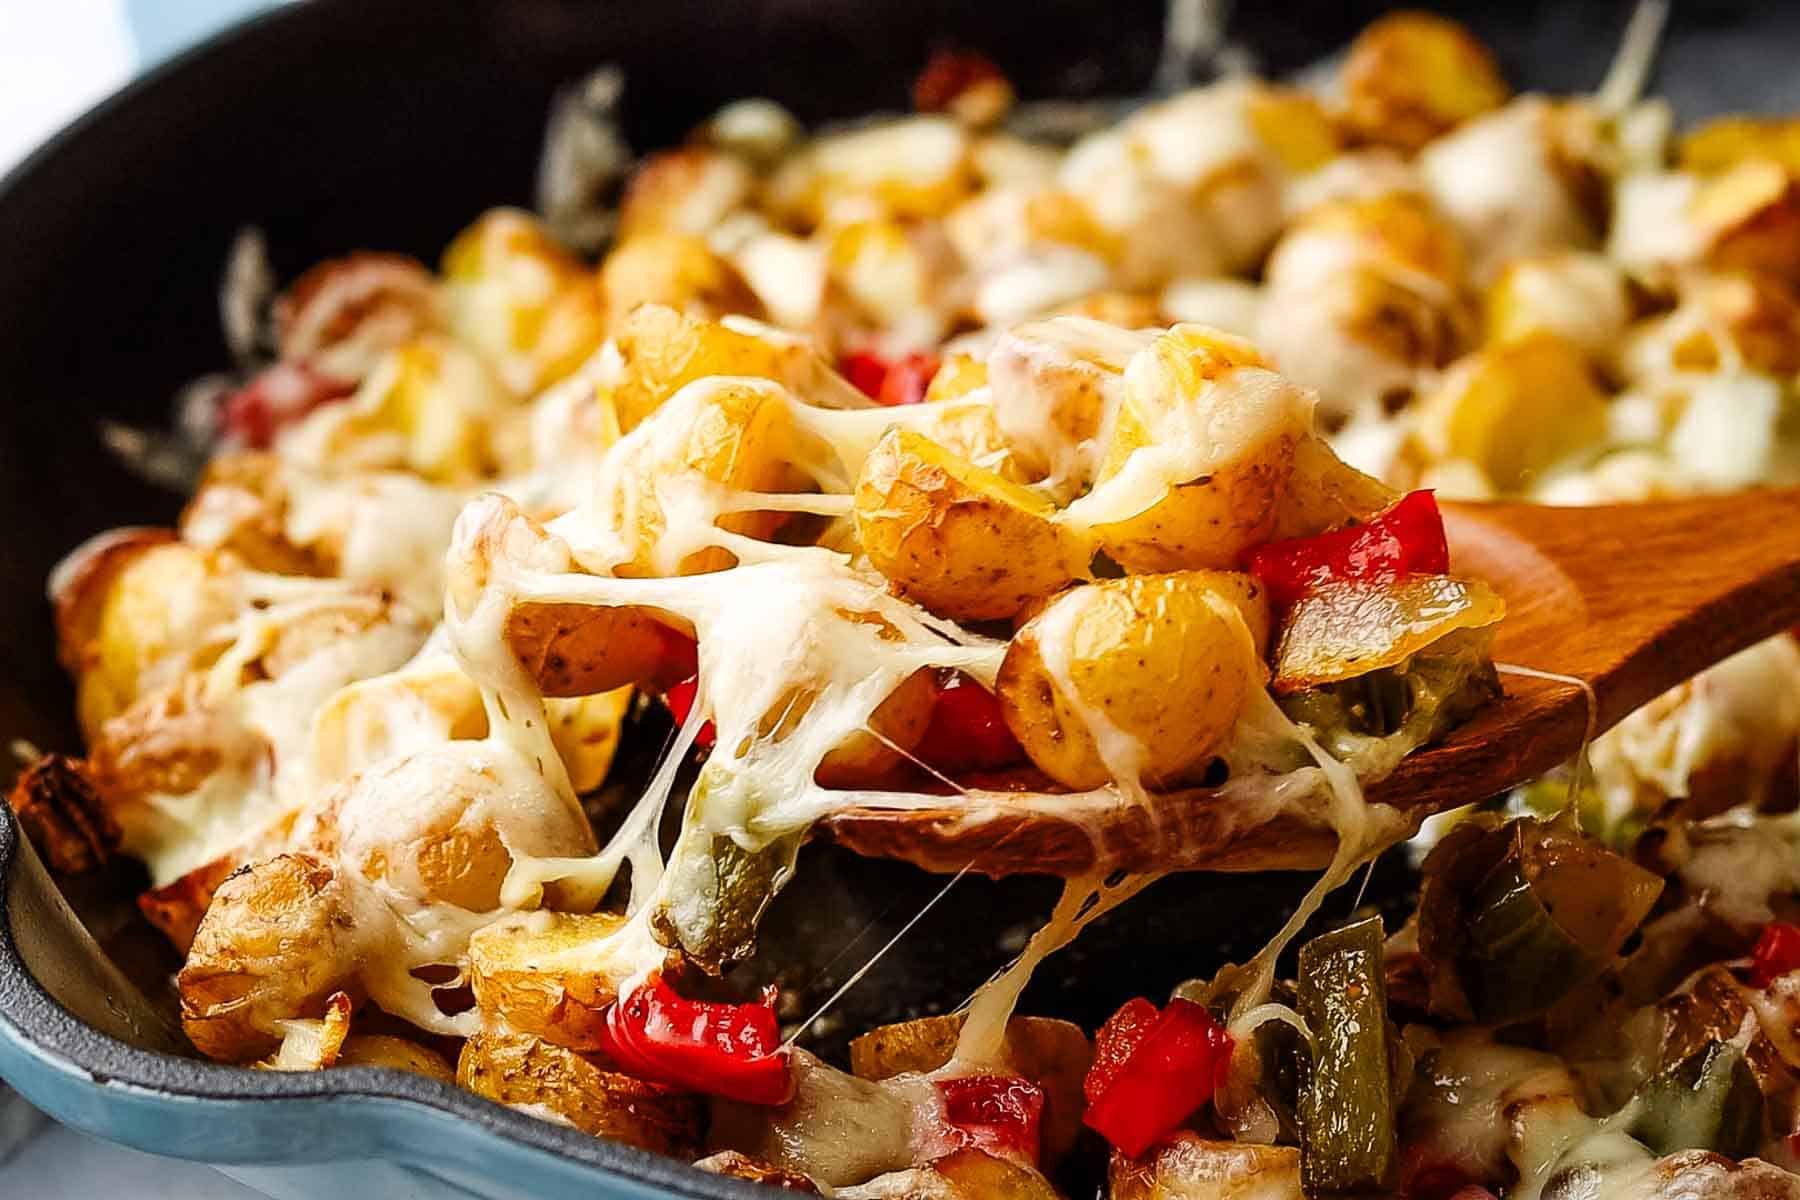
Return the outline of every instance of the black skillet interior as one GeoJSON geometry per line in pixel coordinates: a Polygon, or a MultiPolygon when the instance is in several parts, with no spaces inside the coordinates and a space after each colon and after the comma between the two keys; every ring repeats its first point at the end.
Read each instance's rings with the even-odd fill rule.
{"type": "MultiPolygon", "coordinates": [[[[626,68],[625,132],[638,149],[667,144],[720,103],[745,95],[773,95],[808,121],[903,105],[909,80],[934,44],[957,43],[991,53],[1029,96],[1128,94],[1142,88],[1154,65],[1162,18],[1159,0],[1047,0],[963,5],[952,0],[763,0],[730,5],[688,0],[609,4],[548,0],[382,3],[318,0],[278,12],[190,54],[85,120],[0,186],[0,528],[0,737],[73,750],[70,689],[55,663],[42,582],[54,561],[88,533],[119,524],[168,521],[179,501],[138,482],[103,452],[94,432],[100,417],[157,425],[181,382],[225,363],[214,295],[231,234],[251,221],[266,230],[278,271],[289,276],[316,259],[360,247],[402,250],[429,260],[472,215],[496,203],[528,203],[542,123],[553,90],[602,62],[626,68]]],[[[1306,879],[1190,877],[1165,880],[1097,927],[1038,974],[1024,1007],[1095,1024],[1129,994],[1154,993],[1251,951],[1284,918],[1306,879]]],[[[817,1034],[828,1051],[870,1024],[953,1007],[1015,951],[1052,903],[1053,881],[966,878],[861,981],[817,1034]]],[[[941,886],[941,879],[816,847],[768,920],[764,955],[803,1012],[844,980],[941,886]]],[[[1686,118],[1739,108],[1800,109],[1800,78],[1789,70],[1800,9],[1742,3],[1680,4],[1654,85],[1686,118]]],[[[1585,90],[1602,78],[1630,3],[1449,4],[1495,46],[1514,82],[1548,90],[1585,90]]],[[[1295,69],[1336,50],[1383,4],[1239,4],[1232,32],[1272,74],[1295,69]]],[[[75,902],[148,992],[167,999],[167,960],[122,904],[132,880],[81,884],[75,902]]],[[[1398,863],[1378,870],[1370,897],[1401,903],[1410,881],[1398,863]]],[[[1328,904],[1327,916],[1343,915],[1348,895],[1328,904]]]]}

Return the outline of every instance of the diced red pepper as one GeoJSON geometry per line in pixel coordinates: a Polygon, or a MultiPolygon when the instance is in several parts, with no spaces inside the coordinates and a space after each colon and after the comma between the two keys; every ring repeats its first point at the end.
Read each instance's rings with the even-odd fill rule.
{"type": "Polygon", "coordinates": [[[849,381],[861,391],[884,406],[901,406],[921,402],[940,365],[938,357],[926,352],[913,352],[893,360],[867,350],[848,353],[840,362],[840,369],[849,381]]]}
{"type": "MultiPolygon", "coordinates": [[[[697,695],[698,675],[687,678],[670,689],[665,696],[665,701],[678,725],[685,724],[692,709],[697,695]]],[[[694,739],[694,746],[704,750],[710,750],[716,742],[716,728],[711,720],[703,722],[694,739]]]]}
{"type": "Polygon", "coordinates": [[[1096,1033],[1094,1060],[1084,1080],[1084,1094],[1090,1104],[1096,1101],[1113,1082],[1161,1014],[1153,1003],[1140,996],[1127,1002],[1108,1019],[1096,1033]]]}
{"type": "MultiPolygon", "coordinates": [[[[1169,1003],[1118,1065],[1097,1082],[1083,1121],[1126,1155],[1134,1158],[1171,1132],[1210,1099],[1227,1071],[1234,1043],[1226,1029],[1201,1005],[1178,998],[1169,1003]]],[[[1116,1061],[1116,1053],[1108,1055],[1108,1064],[1116,1061]]],[[[1113,1036],[1128,1037],[1122,1028],[1113,1036]]]]}
{"type": "Polygon", "coordinates": [[[1776,979],[1800,968],[1800,926],[1787,922],[1773,921],[1764,926],[1752,954],[1750,980],[1755,987],[1767,987],[1776,979]]]}
{"type": "Polygon", "coordinates": [[[839,371],[859,390],[872,399],[879,398],[888,370],[887,360],[869,351],[853,351],[843,356],[839,364],[839,371]]]}
{"type": "Polygon", "coordinates": [[[768,989],[761,1003],[745,1004],[693,1001],[682,997],[656,972],[634,991],[614,1003],[607,1011],[603,1040],[605,1053],[628,1073],[654,1083],[761,1105],[783,1104],[790,1091],[786,1056],[779,1048],[779,1035],[774,1011],[775,989],[768,989]]]}
{"type": "Polygon", "coordinates": [[[1041,1121],[1045,1098],[1042,1088],[1027,1079],[1012,1076],[974,1075],[939,1080],[935,1083],[944,1103],[944,1116],[953,1133],[957,1149],[973,1148],[991,1152],[1027,1156],[1034,1165],[1039,1160],[1041,1121]]]}
{"type": "Polygon", "coordinates": [[[229,442],[255,449],[268,449],[277,435],[318,407],[353,394],[357,385],[324,374],[300,361],[279,361],[260,372],[241,388],[223,397],[222,429],[229,442]]]}
{"type": "Polygon", "coordinates": [[[1271,603],[1284,609],[1327,583],[1348,581],[1387,583],[1413,574],[1445,574],[1450,564],[1442,517],[1431,491],[1415,491],[1364,524],[1309,537],[1273,542],[1252,549],[1246,556],[1246,569],[1267,587],[1271,603]]]}
{"type": "Polygon", "coordinates": [[[913,101],[917,111],[928,113],[949,111],[957,98],[974,86],[995,80],[1004,80],[1004,75],[991,58],[978,52],[945,48],[934,51],[923,70],[913,85],[913,101]]]}
{"type": "Polygon", "coordinates": [[[949,773],[996,769],[1022,761],[1025,754],[1004,720],[995,694],[961,672],[950,672],[940,681],[929,724],[914,752],[919,759],[938,771],[949,773]]]}
{"type": "Polygon", "coordinates": [[[922,351],[908,354],[890,365],[876,399],[881,405],[893,407],[915,404],[923,401],[932,380],[940,369],[940,362],[936,356],[922,351]]]}

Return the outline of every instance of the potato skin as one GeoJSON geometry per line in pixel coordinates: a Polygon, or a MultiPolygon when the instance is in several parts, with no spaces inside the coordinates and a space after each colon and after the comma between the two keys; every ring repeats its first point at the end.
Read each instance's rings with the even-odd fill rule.
{"type": "Polygon", "coordinates": [[[353,920],[348,899],[332,865],[310,854],[284,854],[243,870],[228,878],[216,893],[176,981],[181,1000],[183,1028],[196,1048],[211,1058],[242,1063],[266,1055],[279,1044],[274,1021],[318,1014],[332,993],[347,990],[353,972],[353,920]]]}
{"type": "Polygon", "coordinates": [[[506,1105],[537,1104],[547,1108],[586,1133],[675,1157],[692,1158],[697,1150],[704,1123],[704,1107],[698,1098],[609,1070],[599,1060],[521,1033],[490,1029],[466,1040],[457,1065],[457,1084],[484,1097],[506,1105]]]}
{"type": "Polygon", "coordinates": [[[527,602],[515,605],[505,619],[503,638],[547,698],[562,698],[598,695],[633,683],[660,689],[681,681],[667,678],[669,636],[681,636],[646,609],[636,607],[527,602]]]}
{"type": "Polygon", "coordinates": [[[1147,787],[1166,787],[1194,781],[1232,731],[1253,687],[1261,686],[1262,668],[1245,647],[1237,616],[1265,624],[1261,639],[1251,630],[1252,642],[1266,642],[1266,608],[1232,611],[1248,590],[1211,572],[1195,571],[1153,576],[1131,576],[1071,590],[1056,599],[1014,636],[999,673],[997,695],[1008,726],[1037,767],[1068,787],[1087,791],[1114,779],[1089,720],[1102,720],[1123,735],[1121,773],[1133,768],[1147,787]]]}
{"type": "Polygon", "coordinates": [[[617,998],[616,981],[606,972],[593,969],[592,943],[617,931],[625,922],[620,916],[603,913],[582,915],[558,913],[505,919],[476,931],[468,946],[468,974],[478,1007],[490,1023],[498,1020],[518,1031],[559,1045],[579,1049],[600,1049],[603,1045],[604,1010],[617,998]]]}
{"type": "Polygon", "coordinates": [[[1073,563],[1082,557],[1071,535],[1053,520],[1054,506],[1033,493],[955,455],[920,434],[895,428],[884,435],[866,460],[855,494],[855,520],[862,546],[875,566],[904,594],[937,614],[961,620],[1008,619],[1032,599],[1053,593],[1074,578],[1073,563]]]}
{"type": "Polygon", "coordinates": [[[1430,13],[1396,12],[1371,23],[1353,42],[1343,70],[1348,125],[1358,139],[1411,153],[1463,121],[1502,105],[1510,92],[1487,48],[1459,23],[1430,13]]]}

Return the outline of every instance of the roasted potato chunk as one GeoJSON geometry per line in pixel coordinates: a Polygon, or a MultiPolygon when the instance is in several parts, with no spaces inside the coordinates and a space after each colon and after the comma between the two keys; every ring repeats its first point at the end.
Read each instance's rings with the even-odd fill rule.
{"type": "MultiPolygon", "coordinates": [[[[875,786],[888,779],[907,761],[907,753],[917,746],[925,734],[935,708],[937,691],[931,671],[921,670],[907,677],[869,715],[869,730],[856,731],[824,756],[815,772],[815,780],[824,787],[849,788],[875,786]]],[[[796,721],[808,706],[798,702],[785,710],[790,720],[796,721]]]]}
{"type": "Polygon", "coordinates": [[[490,912],[502,907],[502,885],[518,854],[542,857],[584,856],[596,852],[595,838],[583,814],[563,801],[521,755],[500,743],[466,742],[436,745],[377,764],[351,777],[303,814],[295,830],[298,843],[332,855],[344,868],[371,882],[381,882],[392,894],[426,904],[449,904],[471,912],[490,912]]]}
{"type": "Polygon", "coordinates": [[[663,688],[680,680],[663,678],[668,662],[668,637],[676,632],[649,610],[637,607],[528,602],[515,607],[507,616],[503,637],[547,697],[578,697],[604,693],[634,683],[663,688]]]}
{"type": "Polygon", "coordinates": [[[865,462],[855,493],[855,521],[861,544],[873,564],[896,585],[899,591],[940,615],[967,620],[1008,619],[1030,600],[1056,592],[1086,567],[1083,546],[1056,522],[1054,506],[1034,493],[956,455],[921,434],[894,428],[883,436],[865,462]]]}
{"type": "Polygon", "coordinates": [[[1719,270],[1758,269],[1771,271],[1790,279],[1800,279],[1800,184],[1778,162],[1752,158],[1705,182],[1693,199],[1691,215],[1706,248],[1705,257],[1707,264],[1719,270]]]}
{"type": "Polygon", "coordinates": [[[1073,498],[1090,482],[1099,463],[1098,447],[1102,423],[1124,388],[1123,374],[1130,359],[1153,339],[1082,318],[1060,317],[1015,328],[1000,339],[986,362],[996,420],[1022,466],[1035,475],[1048,477],[1059,499],[1073,498]]]}
{"type": "Polygon", "coordinates": [[[178,678],[209,633],[235,615],[238,598],[227,567],[215,556],[160,536],[144,535],[110,541],[79,560],[77,570],[56,590],[63,657],[77,676],[77,711],[84,734],[94,740],[107,720],[127,710],[145,691],[178,678]]]}
{"type": "Polygon", "coordinates": [[[637,168],[620,203],[618,237],[621,244],[645,232],[671,231],[697,237],[705,235],[730,213],[748,201],[755,184],[754,174],[741,157],[701,145],[691,145],[650,155],[637,168]]]}
{"type": "Polygon", "coordinates": [[[997,694],[1006,722],[1035,765],[1064,785],[1085,791],[1112,781],[1163,788],[1191,781],[1201,774],[1234,726],[1253,688],[1262,686],[1263,667],[1254,656],[1252,622],[1267,622],[1266,610],[1239,609],[1237,598],[1250,593],[1219,573],[1194,571],[1166,575],[1132,576],[1074,589],[1058,597],[1014,635],[999,673],[997,694]]]}
{"type": "Polygon", "coordinates": [[[1607,400],[1581,350],[1554,334],[1541,333],[1467,357],[1452,367],[1435,391],[1427,398],[1419,419],[1419,436],[1433,460],[1460,459],[1477,466],[1500,491],[1517,491],[1562,459],[1599,444],[1606,431],[1607,400]]]}
{"type": "Polygon", "coordinates": [[[697,1150],[704,1123],[704,1107],[698,1098],[607,1069],[600,1061],[524,1034],[490,1029],[466,1040],[457,1067],[457,1082],[466,1089],[505,1105],[541,1105],[586,1133],[675,1157],[692,1158],[697,1150]]]}
{"type": "Polygon", "coordinates": [[[637,233],[622,240],[606,257],[600,268],[600,288],[610,326],[616,331],[622,319],[643,304],[663,305],[697,318],[714,318],[732,313],[753,313],[761,311],[752,293],[732,265],[719,256],[699,237],[676,230],[637,233]]]}
{"type": "MultiPolygon", "coordinates": [[[[1044,1163],[1055,1164],[1072,1148],[1081,1131],[1081,1119],[1085,1106],[1082,1084],[1093,1057],[1093,1047],[1083,1030],[1068,1021],[1020,1015],[1009,1020],[1002,1049],[1009,1064],[1023,1077],[1040,1085],[1045,1094],[1042,1134],[1044,1163]]],[[[953,1056],[965,1015],[945,1014],[881,1027],[855,1038],[850,1045],[851,1070],[860,1077],[877,1081],[905,1073],[929,1073],[944,1065],[953,1056]]]]}
{"type": "Polygon", "coordinates": [[[1108,1195],[1114,1200],[1302,1200],[1299,1148],[1207,1139],[1185,1129],[1164,1140],[1139,1159],[1130,1159],[1115,1151],[1110,1162],[1108,1195]]]}
{"type": "Polygon", "coordinates": [[[1177,326],[1132,360],[1094,489],[1068,512],[1125,569],[1146,573],[1233,565],[1246,549],[1269,538],[1291,472],[1297,443],[1310,432],[1311,397],[1273,373],[1249,343],[1202,327],[1177,326]]]}
{"type": "Polygon", "coordinates": [[[777,214],[804,227],[814,227],[835,211],[878,211],[901,219],[941,217],[969,193],[974,184],[970,136],[955,120],[937,116],[916,116],[820,138],[779,167],[767,185],[767,201],[777,214]]]}
{"type": "Polygon", "coordinates": [[[1502,106],[1510,91],[1489,51],[1461,23],[1429,13],[1410,11],[1390,14],[1371,23],[1353,42],[1343,69],[1347,125],[1359,140],[1393,147],[1409,154],[1469,118],[1502,106]]]}
{"type": "Polygon", "coordinates": [[[348,988],[354,973],[354,923],[350,902],[333,866],[311,854],[284,854],[238,872],[219,887],[176,981],[181,1000],[183,1028],[197,1049],[213,1058],[229,1062],[246,1062],[274,1051],[279,1041],[278,1021],[322,1013],[327,998],[348,988]]]}
{"type": "Polygon", "coordinates": [[[1395,489],[1343,462],[1327,442],[1317,437],[1304,437],[1296,443],[1293,465],[1286,488],[1281,497],[1271,540],[1308,536],[1368,518],[1388,508],[1402,497],[1395,489]]]}
{"type": "Polygon", "coordinates": [[[478,930],[469,940],[468,972],[478,1008],[491,1022],[498,1019],[519,1032],[575,1049],[602,1049],[605,1010],[616,999],[619,980],[593,948],[624,925],[624,918],[604,912],[584,915],[546,912],[509,917],[478,930]]]}
{"type": "Polygon", "coordinates": [[[1043,1174],[1023,1164],[991,1155],[979,1150],[967,1149],[938,1160],[932,1164],[930,1170],[950,1183],[959,1195],[972,1200],[1059,1200],[1059,1194],[1043,1174]]]}
{"type": "Polygon", "coordinates": [[[1507,264],[1486,296],[1486,338],[1489,343],[1517,342],[1542,332],[1559,336],[1598,360],[1612,352],[1631,317],[1631,302],[1625,274],[1620,267],[1602,255],[1569,251],[1519,260],[1507,264]]]}
{"type": "Polygon", "coordinates": [[[1681,170],[1706,175],[1721,173],[1747,160],[1760,159],[1778,163],[1791,173],[1800,173],[1800,120],[1789,117],[1728,116],[1707,122],[1681,135],[1677,149],[1677,162],[1681,170]]]}
{"type": "MultiPolygon", "coordinates": [[[[697,380],[660,410],[617,451],[616,472],[603,475],[601,487],[610,489],[618,512],[627,518],[621,535],[632,556],[614,568],[624,576],[691,575],[726,569],[736,561],[735,553],[721,544],[692,549],[694,531],[682,528],[679,545],[664,546],[664,535],[670,532],[667,505],[681,503],[694,478],[736,493],[787,493],[811,490],[811,480],[795,465],[799,435],[783,388],[765,380],[728,379],[697,380]]],[[[789,516],[785,512],[750,509],[720,513],[714,523],[720,531],[761,539],[771,538],[789,516]]]]}
{"type": "Polygon", "coordinates": [[[538,218],[516,209],[497,208],[486,213],[449,243],[440,263],[451,328],[460,340],[478,349],[495,367],[508,388],[526,396],[573,372],[599,345],[605,334],[601,299],[592,276],[582,263],[554,241],[538,218]]]}
{"type": "Polygon", "coordinates": [[[95,788],[86,765],[79,760],[52,754],[34,761],[21,772],[8,796],[9,805],[33,844],[58,873],[73,874],[87,872],[105,863],[121,841],[121,829],[95,788]]]}
{"type": "Polygon", "coordinates": [[[696,1168],[718,1174],[788,1190],[814,1194],[818,1193],[818,1187],[804,1174],[777,1166],[733,1150],[724,1150],[693,1162],[696,1168]]]}
{"type": "Polygon", "coordinates": [[[830,370],[807,342],[736,319],[728,323],[699,319],[662,304],[644,304],[628,312],[615,326],[612,335],[622,363],[609,391],[623,430],[630,431],[688,383],[711,376],[740,376],[767,379],[783,385],[802,399],[825,407],[848,408],[868,407],[869,402],[847,382],[830,370]]]}

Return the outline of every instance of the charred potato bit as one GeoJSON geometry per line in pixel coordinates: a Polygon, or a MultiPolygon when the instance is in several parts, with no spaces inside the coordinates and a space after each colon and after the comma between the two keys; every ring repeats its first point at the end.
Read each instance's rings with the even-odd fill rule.
{"type": "Polygon", "coordinates": [[[51,754],[29,765],[19,776],[7,800],[22,827],[56,872],[70,874],[86,872],[104,864],[118,845],[122,833],[94,787],[82,761],[51,754]]]}

